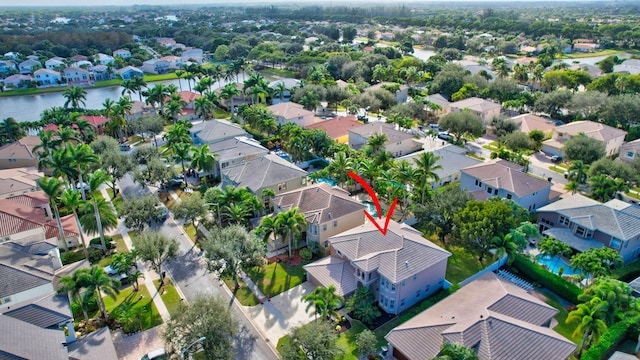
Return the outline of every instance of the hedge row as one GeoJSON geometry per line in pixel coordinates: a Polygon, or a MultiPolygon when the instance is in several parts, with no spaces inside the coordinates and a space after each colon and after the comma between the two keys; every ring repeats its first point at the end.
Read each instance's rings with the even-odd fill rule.
{"type": "Polygon", "coordinates": [[[599,360],[603,359],[622,341],[623,341],[628,331],[633,324],[632,320],[619,322],[613,325],[601,336],[599,341],[596,345],[592,345],[589,349],[582,354],[581,360],[599,360]]]}
{"type": "Polygon", "coordinates": [[[611,277],[623,281],[628,282],[632,281],[640,275],[640,259],[633,262],[625,265],[619,268],[614,269],[611,273],[611,277]]]}
{"type": "Polygon", "coordinates": [[[517,255],[512,265],[512,266],[531,279],[547,288],[559,296],[574,304],[578,304],[578,296],[583,292],[580,288],[574,284],[566,280],[561,277],[546,270],[539,265],[529,260],[523,256],[517,255]]]}

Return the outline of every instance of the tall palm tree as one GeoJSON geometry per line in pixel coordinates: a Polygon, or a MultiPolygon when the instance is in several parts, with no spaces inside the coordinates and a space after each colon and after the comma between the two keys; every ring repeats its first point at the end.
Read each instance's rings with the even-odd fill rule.
{"type": "Polygon", "coordinates": [[[169,128],[163,136],[163,138],[166,142],[167,148],[172,150],[176,144],[180,143],[184,143],[191,144],[192,140],[189,134],[189,130],[188,125],[182,122],[178,122],[169,128]]]}
{"type": "Polygon", "coordinates": [[[26,136],[26,132],[24,130],[16,120],[12,117],[8,117],[3,120],[0,124],[0,144],[12,143],[26,136]]]}
{"type": "MultiPolygon", "coordinates": [[[[173,145],[173,157],[175,161],[181,163],[182,172],[184,175],[185,171],[185,161],[189,161],[191,158],[190,153],[191,147],[189,143],[178,143],[173,145]]],[[[185,184],[186,186],[186,179],[185,184]]]]}
{"type": "Polygon", "coordinates": [[[279,98],[281,102],[284,100],[284,96],[289,90],[286,86],[286,85],[282,80],[280,83],[279,81],[273,89],[274,93],[274,96],[280,97],[279,98]]]}
{"type": "Polygon", "coordinates": [[[602,319],[603,315],[603,310],[607,308],[607,303],[596,297],[594,297],[587,303],[578,304],[576,309],[570,312],[566,320],[566,324],[578,324],[572,336],[577,336],[579,333],[583,335],[580,347],[578,351],[578,358],[582,351],[588,348],[592,343],[596,342],[607,329],[606,323],[602,319]]]}
{"type": "Polygon", "coordinates": [[[215,109],[219,103],[219,98],[217,94],[213,91],[209,91],[205,92],[204,97],[209,101],[210,105],[210,112],[212,116],[211,116],[215,121],[215,109]]]}
{"type": "Polygon", "coordinates": [[[133,87],[136,92],[138,93],[139,97],[139,101],[142,102],[142,97],[143,93],[142,89],[146,87],[148,85],[147,84],[143,77],[138,76],[131,79],[133,83],[133,87]]]}
{"type": "Polygon", "coordinates": [[[208,119],[210,117],[209,114],[211,113],[213,104],[209,100],[208,98],[204,97],[199,97],[201,98],[196,98],[194,101],[195,114],[204,119],[208,119]]]}
{"type": "Polygon", "coordinates": [[[276,225],[279,233],[283,235],[283,238],[288,239],[288,247],[289,257],[292,257],[292,246],[293,238],[298,234],[302,233],[307,226],[305,216],[299,212],[299,208],[294,208],[287,211],[281,212],[276,215],[276,225]]]}
{"type": "Polygon", "coordinates": [[[370,137],[367,142],[367,153],[376,156],[379,152],[383,152],[385,149],[385,145],[388,140],[387,136],[382,133],[378,133],[380,134],[375,134],[370,137]]]}
{"type": "Polygon", "coordinates": [[[109,98],[107,98],[103,101],[102,106],[103,108],[102,113],[105,117],[110,118],[113,114],[113,109],[116,104],[116,102],[109,98]]]}
{"type": "Polygon", "coordinates": [[[85,257],[88,261],[89,257],[87,246],[85,241],[83,228],[82,228],[78,214],[78,211],[83,203],[81,196],[78,192],[71,189],[66,189],[58,199],[68,208],[72,210],[77,226],[79,230],[80,240],[83,250],[85,257]]]}
{"type": "Polygon", "coordinates": [[[262,219],[260,224],[257,229],[256,228],[257,233],[261,234],[264,242],[266,243],[272,234],[277,237],[277,230],[278,230],[276,222],[275,223],[276,217],[267,216],[262,219]]]}
{"type": "Polygon", "coordinates": [[[579,160],[574,160],[576,161],[572,161],[568,170],[568,179],[580,183],[584,183],[587,179],[587,174],[589,167],[588,165],[579,160]]]}
{"type": "Polygon", "coordinates": [[[182,91],[181,79],[186,73],[186,71],[182,70],[177,70],[176,69],[175,74],[178,79],[179,83],[180,91],[182,91]]]}
{"type": "MultiPolygon", "coordinates": [[[[95,229],[99,234],[103,251],[103,253],[107,251],[106,243],[104,237],[104,229],[101,211],[99,204],[99,200],[105,201],[102,197],[97,196],[101,186],[106,183],[113,181],[112,177],[105,171],[100,169],[95,171],[94,173],[90,175],[88,180],[89,190],[92,195],[93,210],[95,215],[96,225],[95,229]]],[[[107,214],[113,215],[113,209],[110,204],[106,203],[111,211],[107,211],[107,214]]],[[[103,204],[102,206],[102,210],[106,210],[103,204]]],[[[108,219],[104,220],[111,220],[111,215],[108,219]]]]}
{"type": "Polygon", "coordinates": [[[121,95],[129,94],[128,95],[129,99],[131,99],[131,97],[132,93],[136,91],[136,86],[132,79],[127,79],[122,82],[121,86],[123,89],[121,93],[121,95]]]}
{"type": "Polygon", "coordinates": [[[186,72],[185,76],[184,74],[185,81],[186,79],[189,87],[189,91],[192,91],[191,83],[192,82],[190,81],[195,79],[195,74],[194,74],[190,72],[186,72]]]}
{"type": "Polygon", "coordinates": [[[82,295],[82,291],[84,287],[83,281],[82,277],[83,271],[76,271],[70,276],[64,276],[59,280],[60,288],[58,289],[58,293],[62,293],[65,292],[69,294],[69,298],[77,302],[80,306],[85,320],[88,320],[89,318],[85,304],[86,304],[86,299],[82,295]]]}
{"type": "Polygon", "coordinates": [[[168,86],[161,84],[156,84],[147,91],[146,102],[152,106],[153,108],[162,112],[164,108],[165,99],[170,93],[168,86]]]}
{"type": "Polygon", "coordinates": [[[70,145],[72,144],[67,144],[67,150],[72,160],[73,158],[73,166],[75,166],[79,181],[83,200],[86,200],[85,188],[82,175],[85,170],[90,166],[99,162],[99,158],[95,154],[90,146],[85,144],[81,144],[76,146],[70,145]]]}
{"type": "MultiPolygon", "coordinates": [[[[214,166],[217,154],[211,153],[208,144],[203,144],[199,147],[193,146],[191,149],[193,153],[191,167],[192,167],[208,174],[208,173],[212,171],[214,166]]],[[[205,175],[205,185],[207,178],[205,175]]]]}
{"type": "Polygon", "coordinates": [[[69,250],[64,231],[59,214],[58,203],[57,204],[58,199],[62,193],[62,182],[58,178],[45,176],[38,179],[38,185],[45,193],[48,196],[50,204],[53,208],[56,221],[59,232],[60,237],[60,241],[63,241],[65,251],[69,250]]]}
{"type": "Polygon", "coordinates": [[[43,158],[50,158],[50,154],[55,148],[55,132],[51,130],[43,130],[38,133],[38,137],[40,138],[40,144],[34,146],[33,151],[34,153],[38,154],[39,162],[43,158]]]}
{"type": "Polygon", "coordinates": [[[231,102],[228,106],[233,118],[234,114],[234,103],[233,105],[234,98],[240,94],[240,90],[237,89],[237,84],[235,83],[231,83],[227,84],[221,89],[220,94],[220,98],[229,100],[231,102]]]}
{"type": "Polygon", "coordinates": [[[345,152],[339,152],[334,155],[333,161],[330,163],[329,168],[333,177],[338,183],[341,188],[348,179],[348,172],[353,169],[353,164],[350,158],[348,158],[345,152]]]}
{"type": "Polygon", "coordinates": [[[79,109],[81,103],[83,107],[86,105],[85,103],[87,92],[83,88],[74,85],[66,89],[62,96],[66,99],[64,106],[65,109],[70,106],[75,109],[79,109]]]}
{"type": "Polygon", "coordinates": [[[419,157],[414,160],[417,167],[417,183],[421,190],[419,202],[424,205],[426,201],[427,188],[430,187],[431,181],[439,181],[439,177],[435,171],[443,168],[437,162],[441,157],[436,156],[431,152],[424,152],[419,155],[419,157]]]}
{"type": "Polygon", "coordinates": [[[120,282],[112,278],[105,272],[103,267],[94,264],[90,269],[83,269],[77,271],[83,271],[78,278],[78,279],[83,285],[87,292],[95,294],[95,297],[97,302],[103,319],[108,319],[108,313],[102,297],[102,292],[114,298],[119,292],[120,282]]]}
{"type": "Polygon", "coordinates": [[[308,311],[311,306],[315,306],[315,315],[326,321],[331,319],[331,316],[338,316],[337,310],[344,301],[343,297],[336,294],[336,289],[334,285],[329,285],[329,287],[318,286],[311,293],[302,297],[302,300],[308,302],[306,310],[308,311]]]}
{"type": "Polygon", "coordinates": [[[73,159],[67,148],[62,148],[52,152],[48,158],[42,158],[39,163],[39,167],[42,169],[49,169],[54,177],[66,178],[68,184],[75,188],[74,180],[78,174],[76,168],[73,163],[73,159]]]}

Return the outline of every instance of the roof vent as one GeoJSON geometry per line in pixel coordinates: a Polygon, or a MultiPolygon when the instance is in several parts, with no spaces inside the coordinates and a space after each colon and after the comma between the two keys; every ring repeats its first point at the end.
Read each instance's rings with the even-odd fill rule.
{"type": "Polygon", "coordinates": [[[409,267],[409,262],[407,261],[405,261],[405,266],[408,267],[409,267]]]}
{"type": "Polygon", "coordinates": [[[330,211],[328,214],[329,219],[330,218],[332,218],[332,215],[330,211]]]}

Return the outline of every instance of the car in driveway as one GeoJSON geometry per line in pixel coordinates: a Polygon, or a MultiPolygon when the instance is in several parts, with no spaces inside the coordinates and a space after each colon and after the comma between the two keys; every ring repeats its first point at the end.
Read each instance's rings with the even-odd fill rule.
{"type": "Polygon", "coordinates": [[[551,161],[555,163],[561,162],[563,158],[561,158],[563,157],[558,155],[554,155],[551,157],[551,161]]]}
{"type": "Polygon", "coordinates": [[[182,185],[184,182],[184,175],[182,174],[180,174],[176,176],[168,181],[168,185],[171,187],[174,187],[182,185]]]}
{"type": "Polygon", "coordinates": [[[121,143],[123,144],[120,144],[120,150],[125,152],[131,150],[131,148],[130,144],[125,143],[121,143]]]}
{"type": "Polygon", "coordinates": [[[161,349],[156,349],[149,352],[143,356],[140,360],[161,360],[168,359],[165,348],[159,348],[161,349]]]}
{"type": "Polygon", "coordinates": [[[449,141],[453,139],[453,136],[450,134],[446,132],[439,132],[437,137],[442,140],[449,141]]]}

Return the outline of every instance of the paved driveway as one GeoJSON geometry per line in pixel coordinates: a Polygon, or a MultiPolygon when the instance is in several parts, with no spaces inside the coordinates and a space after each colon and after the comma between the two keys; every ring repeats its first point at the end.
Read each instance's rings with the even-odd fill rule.
{"type": "Polygon", "coordinates": [[[275,346],[280,338],[288,333],[291,328],[305,324],[314,320],[313,312],[313,308],[309,309],[310,313],[306,312],[307,303],[302,301],[302,297],[312,292],[315,287],[311,283],[307,281],[274,297],[263,305],[259,304],[255,306],[245,308],[252,318],[254,322],[269,341],[275,346]]]}
{"type": "Polygon", "coordinates": [[[119,360],[138,360],[147,353],[155,349],[164,348],[165,344],[161,337],[161,332],[164,328],[164,325],[160,325],[148,330],[132,335],[125,337],[123,337],[121,333],[114,334],[114,343],[119,360]]]}

